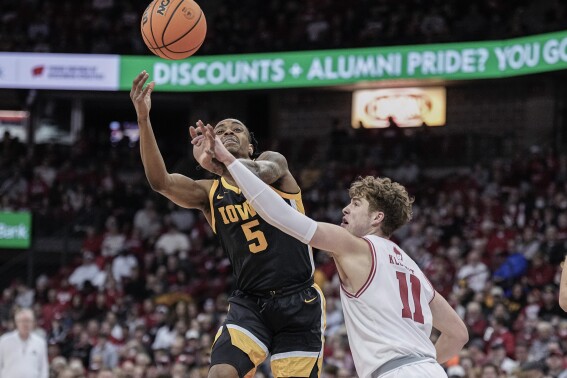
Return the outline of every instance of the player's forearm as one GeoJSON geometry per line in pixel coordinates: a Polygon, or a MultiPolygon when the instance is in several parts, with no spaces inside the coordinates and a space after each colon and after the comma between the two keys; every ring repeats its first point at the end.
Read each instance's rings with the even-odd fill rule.
{"type": "Polygon", "coordinates": [[[151,125],[149,118],[138,120],[140,133],[140,150],[141,158],[144,168],[145,173],[149,183],[153,190],[158,191],[163,190],[166,186],[168,173],[162,156],[159,150],[151,125]]]}
{"type": "Polygon", "coordinates": [[[271,184],[275,182],[280,178],[282,174],[276,165],[271,162],[267,161],[255,161],[247,159],[238,159],[241,163],[264,182],[268,184],[271,184]]]}
{"type": "Polygon", "coordinates": [[[453,357],[458,354],[466,343],[468,339],[442,333],[437,340],[435,344],[436,353],[436,357],[437,361],[441,364],[446,362],[453,357]]]}
{"type": "Polygon", "coordinates": [[[245,196],[253,207],[263,219],[275,227],[290,235],[304,243],[309,243],[315,233],[317,226],[316,222],[288,206],[282,198],[238,160],[236,160],[227,166],[230,173],[245,196]]]}

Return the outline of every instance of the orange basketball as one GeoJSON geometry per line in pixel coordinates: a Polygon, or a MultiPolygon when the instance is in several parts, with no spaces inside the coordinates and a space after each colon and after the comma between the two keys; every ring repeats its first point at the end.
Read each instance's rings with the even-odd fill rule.
{"type": "Polygon", "coordinates": [[[202,44],[206,36],[207,26],[205,16],[198,4],[192,0],[153,0],[148,6],[144,12],[141,22],[141,31],[143,39],[146,45],[154,54],[163,58],[175,60],[187,58],[195,53],[202,44]]]}

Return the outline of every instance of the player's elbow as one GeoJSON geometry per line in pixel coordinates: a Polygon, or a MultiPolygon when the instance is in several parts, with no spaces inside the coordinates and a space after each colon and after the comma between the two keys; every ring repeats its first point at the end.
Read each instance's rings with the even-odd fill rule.
{"type": "Polygon", "coordinates": [[[148,176],[148,182],[152,190],[159,193],[166,196],[169,188],[169,181],[167,176],[161,177],[154,177],[150,176],[149,178],[148,176]]]}
{"type": "Polygon", "coordinates": [[[156,182],[154,183],[150,182],[150,186],[152,190],[163,195],[166,195],[167,193],[167,188],[165,184],[156,182]]]}
{"type": "Polygon", "coordinates": [[[461,322],[461,324],[453,330],[453,337],[455,341],[455,344],[459,346],[459,350],[463,348],[463,347],[469,340],[469,333],[464,323],[461,322]]]}

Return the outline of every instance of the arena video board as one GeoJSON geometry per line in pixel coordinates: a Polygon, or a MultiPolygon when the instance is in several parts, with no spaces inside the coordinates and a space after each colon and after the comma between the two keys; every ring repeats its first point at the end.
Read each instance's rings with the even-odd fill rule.
{"type": "Polygon", "coordinates": [[[426,87],[422,88],[398,88],[371,90],[358,90],[353,92],[351,119],[352,128],[387,128],[392,122],[401,127],[438,126],[444,126],[446,121],[446,89],[442,87],[426,87]]]}
{"type": "Polygon", "coordinates": [[[0,212],[0,249],[26,249],[30,247],[31,243],[31,212],[0,212]]]}
{"type": "Polygon", "coordinates": [[[333,86],[401,80],[467,80],[508,77],[567,69],[567,30],[558,32],[506,40],[440,44],[276,53],[206,56],[193,56],[187,59],[173,61],[151,56],[135,56],[72,54],[0,53],[0,88],[23,88],[114,91],[119,90],[130,90],[132,81],[140,71],[147,70],[150,74],[150,80],[156,81],[158,91],[201,91],[266,89],[333,86]]]}

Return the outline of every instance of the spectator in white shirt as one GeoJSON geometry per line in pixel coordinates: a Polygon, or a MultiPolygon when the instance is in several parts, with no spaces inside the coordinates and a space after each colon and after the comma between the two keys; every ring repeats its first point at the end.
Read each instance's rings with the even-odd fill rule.
{"type": "Polygon", "coordinates": [[[139,229],[144,240],[150,237],[158,234],[161,227],[159,216],[155,209],[155,203],[151,200],[146,200],[145,204],[143,209],[138,210],[134,216],[133,224],[135,228],[139,229]]]}
{"type": "Polygon", "coordinates": [[[28,287],[21,282],[16,288],[16,292],[15,303],[18,307],[23,308],[28,308],[32,306],[34,302],[35,294],[34,290],[28,287]]]}
{"type": "Polygon", "coordinates": [[[159,237],[155,245],[155,249],[161,249],[168,255],[178,253],[182,253],[186,254],[190,248],[190,242],[189,237],[185,234],[180,232],[175,225],[167,215],[164,219],[167,231],[159,237]]]}
{"type": "Polygon", "coordinates": [[[94,254],[88,250],[83,253],[83,263],[76,268],[75,269],[69,278],[69,283],[76,287],[77,289],[81,290],[83,287],[86,281],[90,281],[94,286],[101,287],[104,283],[106,277],[104,272],[100,270],[96,263],[94,261],[94,254]]]}
{"type": "Polygon", "coordinates": [[[5,334],[0,339],[0,377],[13,378],[48,378],[48,370],[47,345],[46,341],[39,336],[32,333],[35,325],[35,320],[33,312],[28,308],[18,310],[15,316],[16,330],[5,334]]]}
{"type": "Polygon", "coordinates": [[[112,274],[117,284],[121,284],[124,278],[130,278],[132,275],[132,269],[138,266],[138,263],[135,257],[126,249],[122,249],[118,255],[114,259],[112,263],[112,274]]]}
{"type": "Polygon", "coordinates": [[[196,220],[194,210],[192,210],[180,207],[170,201],[168,204],[169,215],[171,218],[171,220],[175,225],[180,232],[189,233],[196,220]]]}
{"type": "Polygon", "coordinates": [[[467,284],[468,287],[477,293],[481,292],[485,287],[486,283],[490,276],[490,272],[488,268],[481,260],[481,256],[479,250],[474,249],[469,252],[467,259],[467,263],[460,268],[457,274],[458,280],[464,280],[467,284]]]}
{"type": "Polygon", "coordinates": [[[41,165],[37,166],[34,170],[34,172],[38,174],[49,187],[52,187],[53,183],[55,180],[57,173],[57,172],[54,167],[50,164],[49,158],[47,158],[42,161],[41,165]]]}
{"type": "Polygon", "coordinates": [[[126,241],[126,237],[120,230],[116,219],[112,216],[107,219],[105,226],[106,226],[106,231],[103,237],[101,248],[102,255],[106,257],[112,257],[118,254],[124,247],[126,241]]]}

